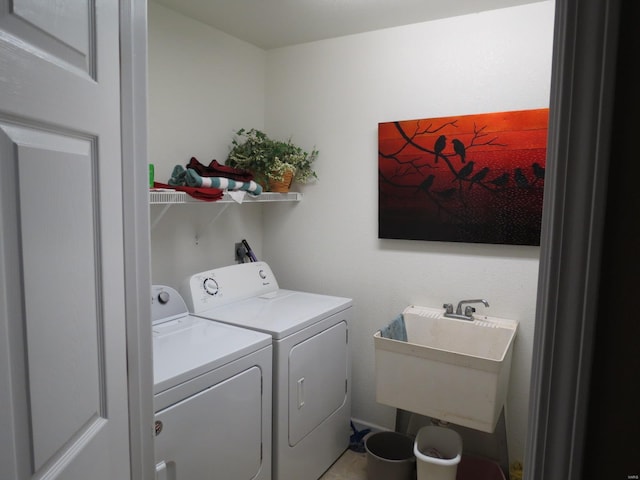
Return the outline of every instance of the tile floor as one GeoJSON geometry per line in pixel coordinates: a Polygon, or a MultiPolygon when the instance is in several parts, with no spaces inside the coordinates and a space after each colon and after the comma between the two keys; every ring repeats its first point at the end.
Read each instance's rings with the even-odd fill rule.
{"type": "Polygon", "coordinates": [[[319,480],[366,480],[366,453],[360,453],[347,449],[345,452],[330,468],[319,480]]]}

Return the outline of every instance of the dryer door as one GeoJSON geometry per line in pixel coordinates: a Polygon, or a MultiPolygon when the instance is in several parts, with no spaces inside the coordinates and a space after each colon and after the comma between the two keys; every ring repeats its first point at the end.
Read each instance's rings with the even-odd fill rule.
{"type": "Polygon", "coordinates": [[[298,344],[291,349],[289,360],[289,445],[294,446],[302,439],[343,405],[347,396],[348,353],[347,340],[347,324],[343,321],[298,344]]]}
{"type": "Polygon", "coordinates": [[[236,375],[159,412],[155,416],[156,428],[155,453],[159,471],[169,480],[216,479],[250,480],[259,473],[262,461],[262,417],[261,370],[254,366],[236,375]]]}

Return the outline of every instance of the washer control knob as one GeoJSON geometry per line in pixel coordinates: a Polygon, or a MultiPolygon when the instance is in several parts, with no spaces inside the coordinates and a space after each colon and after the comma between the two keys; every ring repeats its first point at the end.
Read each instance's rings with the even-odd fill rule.
{"type": "Polygon", "coordinates": [[[169,302],[170,296],[168,292],[166,291],[161,291],[158,295],[158,300],[160,304],[165,304],[169,302]]]}
{"type": "Polygon", "coordinates": [[[264,280],[265,279],[267,278],[267,275],[264,270],[260,269],[262,270],[259,270],[259,274],[260,278],[264,280]]]}
{"type": "Polygon", "coordinates": [[[213,296],[219,293],[219,287],[217,283],[213,278],[209,277],[208,277],[204,280],[203,285],[204,291],[208,294],[213,296]]]}

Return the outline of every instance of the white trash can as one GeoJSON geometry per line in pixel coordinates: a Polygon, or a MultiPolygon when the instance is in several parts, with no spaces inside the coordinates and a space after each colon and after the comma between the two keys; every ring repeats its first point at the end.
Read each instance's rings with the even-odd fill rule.
{"type": "Polygon", "coordinates": [[[462,451],[462,440],[459,434],[455,431],[448,428],[437,426],[426,426],[419,430],[414,443],[414,454],[416,458],[417,466],[417,480],[456,480],[457,470],[458,465],[461,459],[462,451]]]}

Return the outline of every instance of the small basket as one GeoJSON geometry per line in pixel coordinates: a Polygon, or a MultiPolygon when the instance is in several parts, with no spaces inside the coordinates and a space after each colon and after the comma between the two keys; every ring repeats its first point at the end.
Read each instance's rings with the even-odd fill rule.
{"type": "Polygon", "coordinates": [[[292,183],[293,179],[293,171],[289,170],[283,174],[283,178],[281,181],[275,180],[270,178],[268,182],[269,187],[269,191],[274,192],[282,192],[280,193],[288,192],[292,183]]]}

